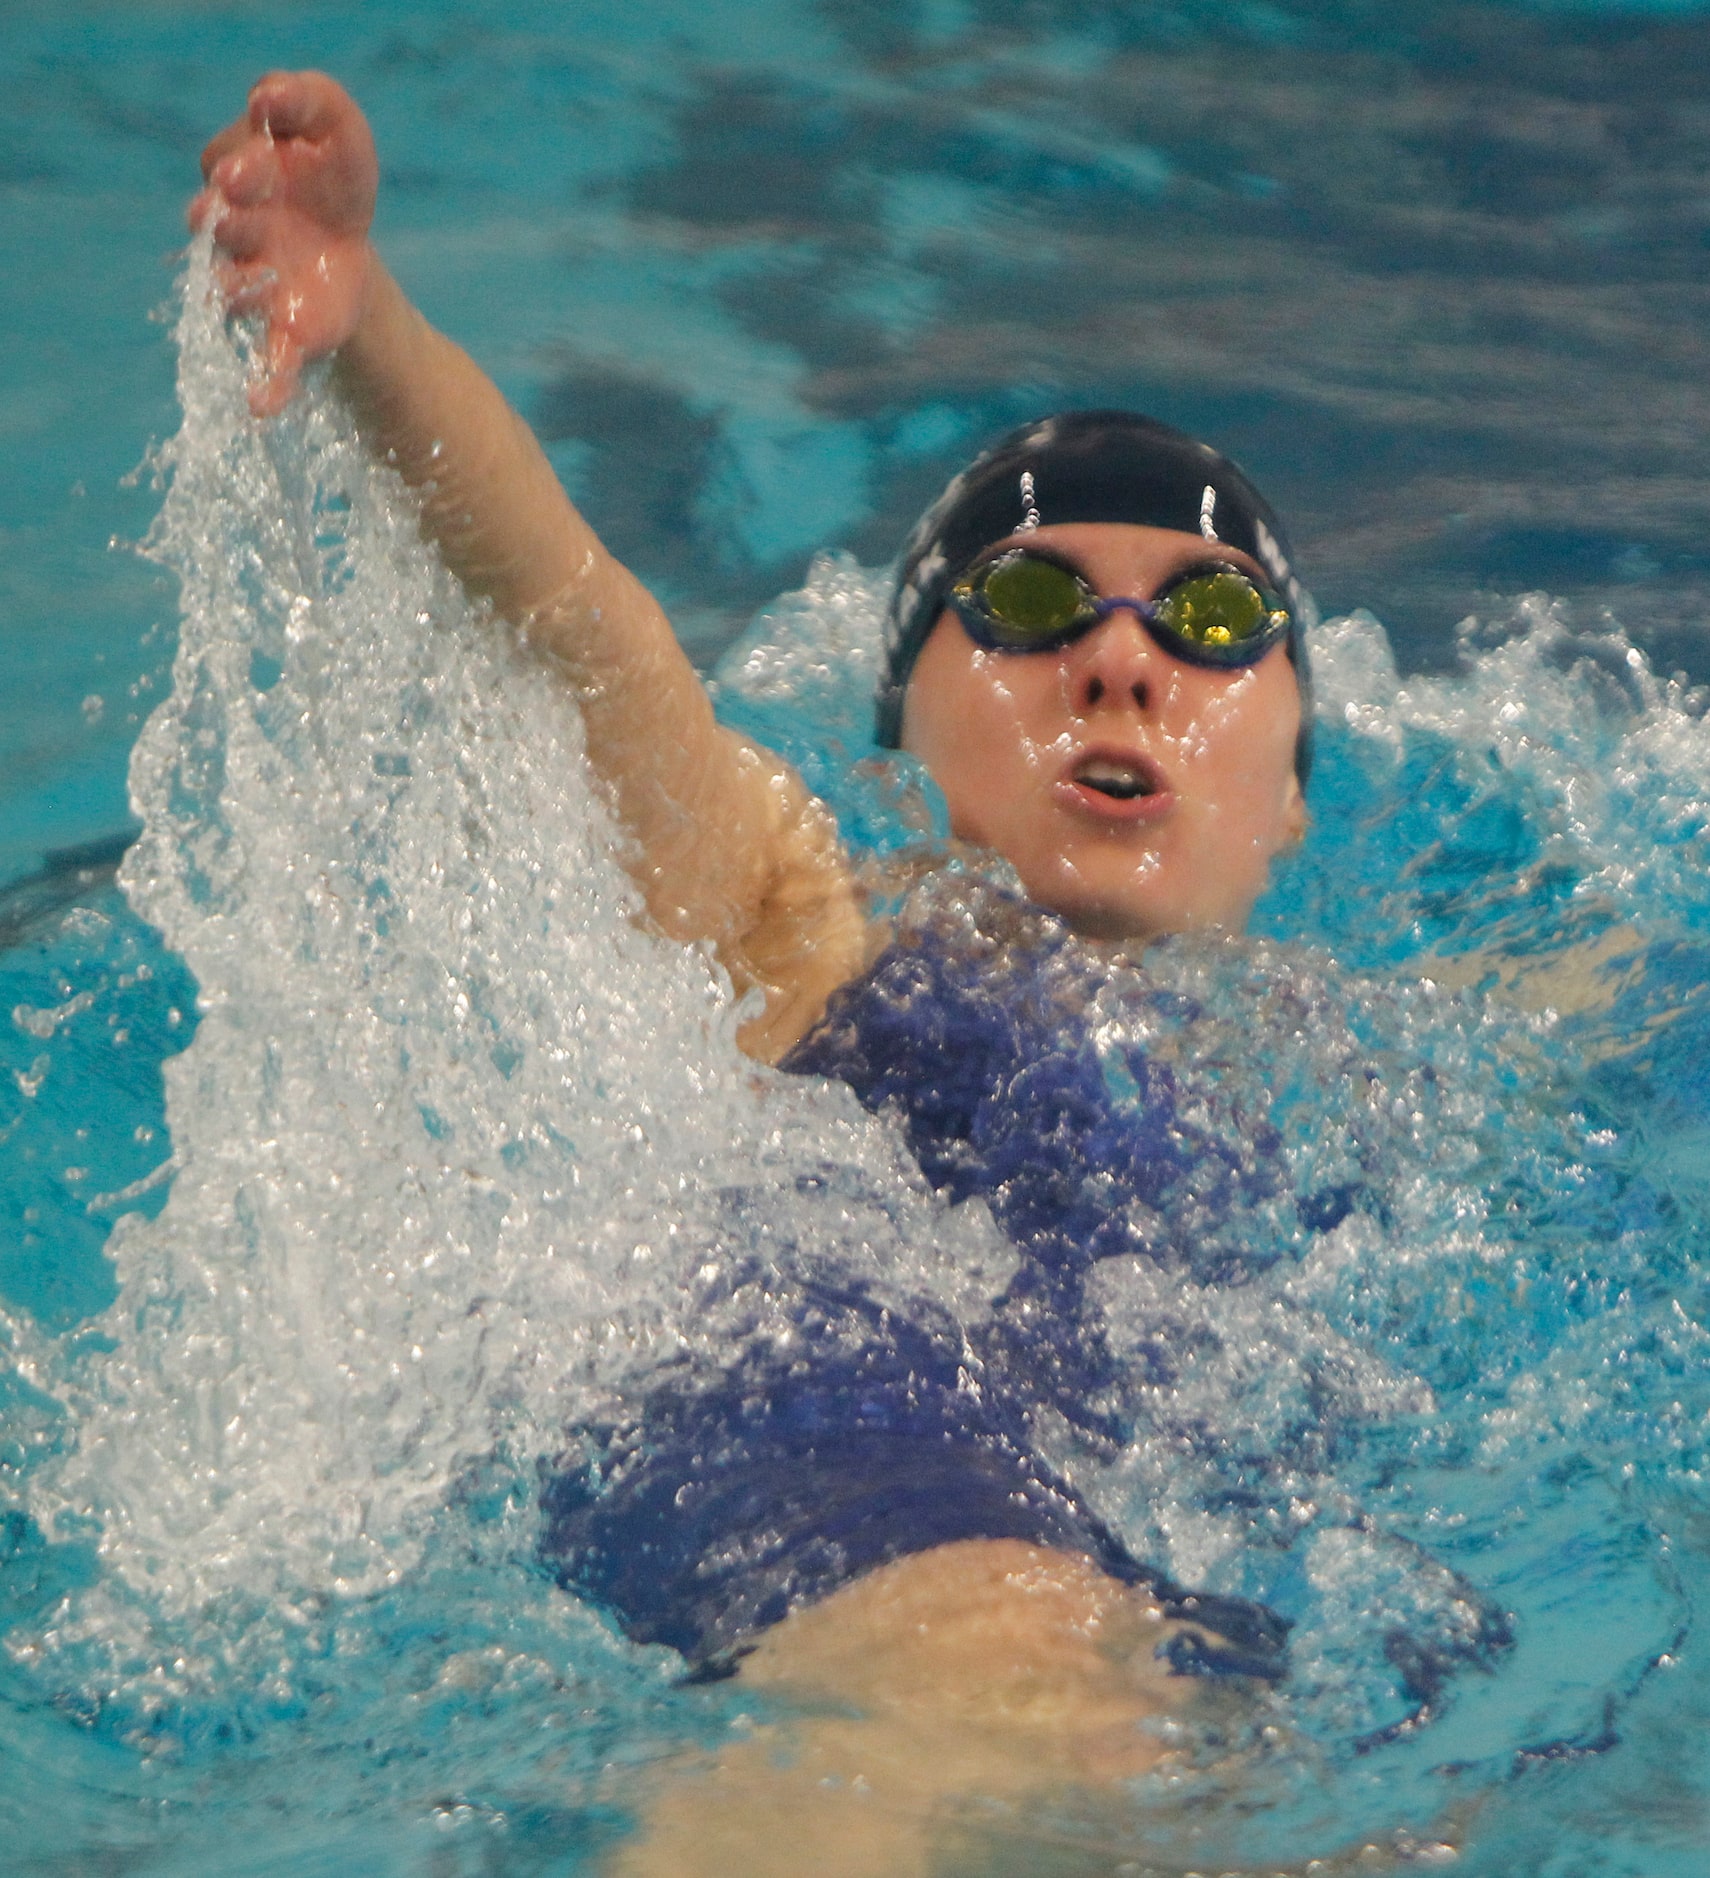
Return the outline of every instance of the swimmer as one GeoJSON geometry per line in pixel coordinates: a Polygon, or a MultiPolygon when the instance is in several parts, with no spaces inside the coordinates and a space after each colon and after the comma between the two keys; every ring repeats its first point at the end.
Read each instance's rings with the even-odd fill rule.
{"type": "MultiPolygon", "coordinates": [[[[905,558],[881,711],[883,737],[920,757],[944,794],[955,835],[997,851],[1015,867],[1029,896],[1090,937],[1144,939],[1168,932],[1241,929],[1276,857],[1305,827],[1297,755],[1303,719],[1297,632],[1274,592],[1291,582],[1276,518],[1231,463],[1159,425],[1068,421],[991,454],[925,518],[905,558]]],[[[246,114],[208,144],[191,222],[213,231],[230,306],[265,321],[265,349],[249,401],[259,417],[284,408],[307,361],[325,356],[370,448],[421,494],[423,524],[453,571],[558,667],[583,707],[589,757],[634,845],[631,865],[655,921],[677,939],[712,943],[739,994],[759,987],[765,1003],[741,1039],[751,1055],[775,1063],[816,1024],[832,991],[867,964],[870,936],[832,819],[783,761],[716,723],[707,694],[655,598],[608,552],[570,502],[530,430],[471,359],[411,307],[367,239],[379,177],[373,139],[355,102],[326,76],[274,74],[254,87],[246,114]]]]}
{"type": "MultiPolygon", "coordinates": [[[[831,816],[783,760],[722,726],[656,599],[610,555],[570,502],[530,430],[471,359],[412,308],[368,241],[380,172],[364,116],[334,80],[310,73],[268,75],[206,151],[191,224],[212,234],[227,303],[265,326],[250,402],[258,418],[282,411],[308,362],[325,358],[369,449],[419,494],[423,528],[464,584],[518,630],[580,701],[590,763],[609,793],[649,915],[668,936],[712,946],[738,993],[762,994],[739,1039],[758,1061],[847,1079],[870,1106],[901,1102],[924,1170],[955,1197],[980,1190],[1026,1256],[986,1348],[895,1332],[881,1353],[832,1351],[812,1373],[734,1375],[726,1395],[661,1396],[627,1450],[547,1488],[547,1555],[566,1582],[603,1603],[635,1638],[674,1643],[703,1677],[739,1672],[808,1715],[786,1755],[762,1740],[720,1757],[702,1781],[661,1793],[625,1872],[801,1871],[803,1835],[839,1834],[807,1860],[817,1872],[921,1872],[956,1796],[1017,1797],[1142,1773],[1164,1750],[1154,1726],[1209,1673],[1248,1687],[1281,1673],[1283,1625],[1260,1608],[1186,1593],[1130,1556],[1042,1458],[1001,1383],[1036,1385],[1084,1425],[1099,1354],[1050,1344],[1108,1221],[1073,1232],[1001,1156],[972,1171],[965,1147],[979,1103],[1033,1061],[1026,1025],[994,1040],[990,995],[963,959],[891,946],[871,926],[831,816]],[[955,1088],[923,1032],[885,1033],[899,971],[963,1079],[955,1088]],[[969,1391],[966,1364],[978,1358],[988,1386],[969,1391]]],[[[906,546],[890,615],[879,736],[920,758],[944,794],[954,835],[1010,862],[1028,900],[1006,914],[1015,930],[1140,944],[1161,934],[1240,931],[1278,855],[1302,835],[1310,715],[1296,585],[1279,521],[1234,464],[1164,426],[1119,412],[1048,418],[1000,441],[949,487],[906,546]]],[[[1114,1149],[1116,1190],[1145,1201],[1182,1153],[1161,1074],[1136,1065],[1164,1120],[1114,1149]]],[[[1084,1096],[1085,1064],[1068,1059],[1043,1097],[1068,1112],[1084,1096]]],[[[1018,946],[1006,996],[1026,1007],[1030,953],[1018,946]]]]}

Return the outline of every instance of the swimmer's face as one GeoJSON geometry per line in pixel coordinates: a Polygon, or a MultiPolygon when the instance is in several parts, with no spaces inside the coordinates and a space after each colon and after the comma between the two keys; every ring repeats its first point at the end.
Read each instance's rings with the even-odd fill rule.
{"type": "MultiPolygon", "coordinates": [[[[982,649],[947,609],[929,636],[913,669],[904,709],[902,746],[923,761],[945,795],[954,834],[997,850],[1015,867],[1029,895],[1091,937],[1145,937],[1180,931],[1240,930],[1265,885],[1272,858],[1302,835],[1306,812],[1293,763],[1301,706],[1293,667],[1281,643],[1248,668],[1220,669],[1186,663],[1160,647],[1132,611],[1116,612],[1078,639],[1052,651],[1017,653],[982,649]]],[[[1082,523],[1041,527],[1020,538],[1072,563],[1101,595],[1150,599],[1173,575],[1221,558],[1268,585],[1263,569],[1239,551],[1183,533],[1133,525],[1082,523]]]]}

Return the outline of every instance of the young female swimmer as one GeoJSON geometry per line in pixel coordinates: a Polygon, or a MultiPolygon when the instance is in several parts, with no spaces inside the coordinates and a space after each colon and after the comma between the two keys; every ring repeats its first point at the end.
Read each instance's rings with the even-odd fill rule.
{"type": "MultiPolygon", "coordinates": [[[[659,606],[572,507],[532,434],[476,365],[414,311],[368,242],[379,168],[364,117],[336,82],[308,73],[268,75],[206,151],[191,224],[212,231],[229,306],[266,324],[254,413],[282,410],[306,361],[327,357],[369,447],[420,493],[424,526],[455,573],[546,656],[580,700],[590,760],[634,844],[629,864],[660,928],[684,942],[710,942],[740,992],[759,987],[765,1003],[740,1040],[758,1060],[846,1077],[872,1106],[901,1101],[926,1172],[957,1193],[982,1190],[1027,1257],[983,1349],[894,1333],[859,1356],[732,1378],[728,1392],[659,1399],[622,1465],[562,1477],[546,1492],[547,1554],[566,1582],[601,1600],[636,1638],[674,1643],[706,1675],[729,1672],[837,1709],[797,1735],[788,1767],[759,1744],[729,1752],[688,1798],[666,1792],[630,1870],[802,1871],[805,1855],[780,1818],[841,1833],[846,1854],[815,1851],[816,1871],[924,1870],[927,1820],[947,1797],[1112,1779],[1150,1764],[1158,1746],[1137,1724],[1180,1698],[1182,1672],[1275,1677],[1283,1627],[1268,1611],[1182,1592],[1133,1559],[1036,1453],[1028,1433],[1028,1391],[1075,1415],[1096,1381],[1098,1353],[1052,1344],[1050,1324],[1069,1321],[1104,1223],[1044,1218],[1008,1162],[972,1172],[925,1038],[886,1030],[898,970],[963,1079],[1012,1081],[1031,1049],[1024,1030],[995,1045],[961,961],[874,951],[832,818],[782,760],[722,727],[659,606]]],[[[1232,463],[1167,428],[1117,412],[1051,418],[1003,440],[951,484],[909,541],[891,614],[879,734],[919,756],[943,792],[954,832],[1007,858],[1032,902],[1084,937],[1128,939],[1242,927],[1277,854],[1301,834],[1308,712],[1294,585],[1277,519],[1232,463]]],[[[1143,1199],[1173,1150],[1143,1128],[1112,1175],[1143,1199]]]]}
{"type": "MultiPolygon", "coordinates": [[[[531,433],[476,365],[411,307],[367,241],[379,173],[372,139],[357,106],[331,79],[307,73],[263,78],[244,116],[209,143],[192,221],[214,230],[231,305],[267,321],[266,368],[250,399],[258,416],[283,408],[306,360],[326,355],[371,447],[422,493],[425,526],[457,575],[559,663],[586,716],[589,757],[636,843],[638,876],[652,914],[671,935],[712,942],[739,990],[760,985],[767,1003],[743,1039],[751,1054],[774,1061],[813,1025],[832,989],[860,968],[867,936],[832,821],[782,762],[716,724],[705,692],[656,601],[605,549],[570,503],[531,433]]],[[[993,847],[1015,865],[1030,896],[1088,934],[1134,936],[1243,924],[1274,855],[1299,834],[1304,816],[1294,762],[1301,712],[1290,642],[1262,636],[1256,662],[1194,660],[1127,606],[1033,658],[971,634],[947,603],[932,620],[912,609],[889,704],[892,731],[935,775],[958,834],[993,847]]],[[[1287,584],[1275,520],[1230,464],[1191,444],[1204,466],[1175,473],[1191,511],[1158,527],[1117,488],[1103,502],[1134,521],[1054,501],[1049,475],[1037,468],[1032,508],[1020,499],[1021,450],[1004,521],[987,501],[969,519],[996,532],[973,545],[963,516],[950,516],[957,557],[1020,542],[1072,564],[1096,593],[1150,600],[1188,570],[1228,565],[1267,586],[1287,584]],[[1202,489],[1219,497],[1200,528],[1202,489]]],[[[950,569],[914,566],[915,592],[948,599],[950,569]]],[[[1184,504],[1161,469],[1158,494],[1184,504]]]]}

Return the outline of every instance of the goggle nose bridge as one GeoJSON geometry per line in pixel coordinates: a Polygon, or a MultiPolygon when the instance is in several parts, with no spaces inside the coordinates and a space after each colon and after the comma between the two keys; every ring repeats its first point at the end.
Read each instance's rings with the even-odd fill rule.
{"type": "Polygon", "coordinates": [[[1156,603],[1132,596],[1094,596],[1091,603],[1096,617],[1092,624],[1102,623],[1118,610],[1132,610],[1144,626],[1151,627],[1159,619],[1159,609],[1156,603]]]}

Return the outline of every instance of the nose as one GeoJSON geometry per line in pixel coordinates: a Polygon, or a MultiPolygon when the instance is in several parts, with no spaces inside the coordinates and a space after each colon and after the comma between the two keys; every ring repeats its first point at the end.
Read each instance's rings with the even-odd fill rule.
{"type": "Polygon", "coordinates": [[[1071,648],[1065,673],[1071,710],[1084,717],[1102,709],[1150,711],[1159,681],[1156,663],[1160,653],[1141,620],[1131,608],[1125,607],[1113,612],[1071,648]]]}

